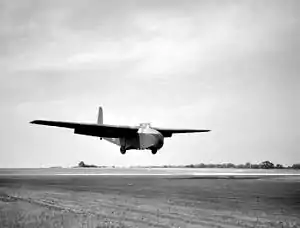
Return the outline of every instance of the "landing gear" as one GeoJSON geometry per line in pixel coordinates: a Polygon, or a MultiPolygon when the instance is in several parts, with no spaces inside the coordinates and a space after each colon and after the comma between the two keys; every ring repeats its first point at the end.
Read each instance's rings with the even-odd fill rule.
{"type": "Polygon", "coordinates": [[[120,147],[120,150],[121,154],[125,154],[126,152],[126,151],[125,147],[120,147]]]}
{"type": "Polygon", "coordinates": [[[152,154],[156,154],[157,153],[157,149],[156,148],[152,148],[154,149],[151,149],[152,154]]]}

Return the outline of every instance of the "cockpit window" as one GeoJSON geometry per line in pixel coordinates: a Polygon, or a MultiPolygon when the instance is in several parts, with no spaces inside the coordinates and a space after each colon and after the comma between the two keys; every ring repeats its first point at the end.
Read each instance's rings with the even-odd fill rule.
{"type": "Polygon", "coordinates": [[[140,127],[145,128],[151,127],[151,124],[149,123],[140,123],[140,127]]]}

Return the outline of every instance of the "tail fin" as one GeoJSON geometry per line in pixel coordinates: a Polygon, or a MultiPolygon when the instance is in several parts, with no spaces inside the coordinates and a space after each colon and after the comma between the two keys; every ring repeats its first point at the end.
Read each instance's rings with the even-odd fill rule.
{"type": "Polygon", "coordinates": [[[99,107],[98,114],[97,124],[99,124],[99,125],[103,124],[103,112],[102,107],[99,107]]]}

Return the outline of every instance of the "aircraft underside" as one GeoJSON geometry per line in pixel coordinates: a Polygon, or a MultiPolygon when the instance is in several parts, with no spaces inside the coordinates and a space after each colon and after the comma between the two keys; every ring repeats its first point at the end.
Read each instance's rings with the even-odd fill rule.
{"type": "Polygon", "coordinates": [[[153,154],[157,154],[155,153],[161,148],[162,148],[164,141],[164,137],[158,132],[153,129],[151,129],[151,133],[147,132],[143,133],[138,133],[135,135],[129,137],[115,138],[102,138],[110,142],[119,146],[120,146],[120,153],[125,154],[127,149],[128,150],[132,149],[143,150],[148,149],[152,151],[153,154]]]}

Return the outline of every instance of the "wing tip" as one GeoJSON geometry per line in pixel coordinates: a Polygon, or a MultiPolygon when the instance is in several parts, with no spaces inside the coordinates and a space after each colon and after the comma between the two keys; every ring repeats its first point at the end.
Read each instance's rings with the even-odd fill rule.
{"type": "Polygon", "coordinates": [[[199,130],[201,129],[194,129],[196,130],[192,130],[188,132],[185,133],[198,133],[209,132],[212,130],[203,129],[199,130]]]}
{"type": "Polygon", "coordinates": [[[31,124],[40,124],[42,122],[39,120],[34,120],[29,122],[31,124]]]}

